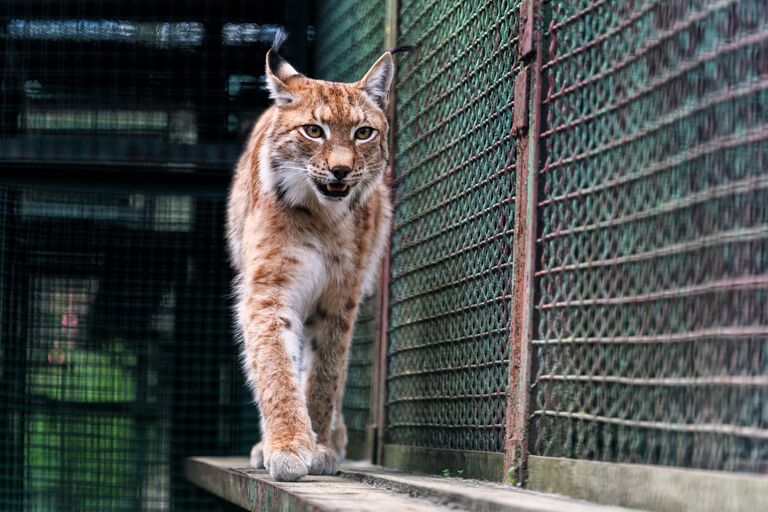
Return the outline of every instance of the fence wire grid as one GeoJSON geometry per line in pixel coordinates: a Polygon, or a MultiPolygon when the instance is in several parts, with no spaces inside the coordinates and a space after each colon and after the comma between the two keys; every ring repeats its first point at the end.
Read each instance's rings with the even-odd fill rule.
{"type": "Polygon", "coordinates": [[[610,461],[658,464],[735,471],[768,472],[768,121],[768,5],[760,0],[722,1],[552,2],[545,43],[542,150],[538,210],[539,226],[535,308],[537,320],[533,343],[532,454],[610,461]]]}
{"type": "Polygon", "coordinates": [[[59,164],[63,161],[91,165],[100,163],[156,166],[162,168],[181,166],[227,171],[240,152],[242,138],[267,103],[262,67],[262,56],[280,27],[293,35],[284,53],[301,68],[307,67],[306,43],[309,14],[308,1],[269,2],[264,0],[224,2],[189,0],[174,2],[117,2],[74,0],[29,2],[9,0],[0,7],[0,46],[3,88],[0,92],[0,133],[4,139],[0,163],[59,164]]]}
{"type": "MultiPolygon", "coordinates": [[[[361,79],[384,51],[384,30],[385,2],[381,0],[360,0],[324,1],[318,2],[316,23],[317,37],[315,65],[317,78],[326,80],[342,82],[353,82],[361,79]]],[[[369,429],[372,420],[371,401],[374,355],[374,346],[376,335],[376,293],[362,304],[356,321],[350,353],[343,406],[343,412],[349,441],[348,456],[354,459],[364,459],[369,457],[371,448],[369,444],[369,429]]]]}
{"type": "Polygon", "coordinates": [[[399,41],[419,45],[419,53],[401,61],[396,80],[397,135],[395,209],[392,234],[388,352],[386,443],[398,445],[492,452],[503,451],[508,366],[516,152],[512,130],[513,84],[517,66],[517,32],[518,2],[469,2],[401,0],[399,41]]]}
{"type": "Polygon", "coordinates": [[[224,199],[171,193],[86,192],[79,190],[5,185],[0,188],[0,278],[2,282],[0,425],[3,442],[0,448],[0,509],[10,511],[91,510],[95,511],[229,510],[225,505],[196,491],[183,479],[183,458],[201,453],[246,453],[258,430],[258,419],[240,370],[232,334],[228,300],[230,273],[221,241],[224,199]]]}

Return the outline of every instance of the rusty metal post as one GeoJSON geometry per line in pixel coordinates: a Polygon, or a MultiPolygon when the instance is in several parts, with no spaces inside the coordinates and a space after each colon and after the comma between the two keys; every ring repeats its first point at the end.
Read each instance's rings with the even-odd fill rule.
{"type": "Polygon", "coordinates": [[[540,21],[541,0],[524,0],[520,7],[519,42],[519,55],[522,66],[515,82],[513,129],[517,142],[513,291],[511,313],[509,383],[508,388],[504,466],[506,480],[517,485],[525,485],[527,477],[528,433],[531,369],[530,349],[533,330],[534,276],[536,261],[536,233],[537,179],[539,163],[539,146],[541,106],[541,69],[542,61],[540,21]]]}
{"type": "MultiPolygon", "coordinates": [[[[386,392],[388,336],[390,257],[391,247],[387,246],[380,270],[379,290],[377,296],[376,323],[376,337],[374,347],[374,353],[371,390],[371,421],[368,431],[370,459],[373,463],[381,464],[383,460],[383,448],[386,423],[386,392]]],[[[396,120],[395,111],[396,93],[394,83],[390,92],[388,114],[390,124],[389,143],[390,159],[385,178],[389,183],[394,183],[394,177],[396,142],[396,120]]],[[[386,0],[384,49],[392,48],[397,45],[398,13],[398,0],[386,0]]]]}

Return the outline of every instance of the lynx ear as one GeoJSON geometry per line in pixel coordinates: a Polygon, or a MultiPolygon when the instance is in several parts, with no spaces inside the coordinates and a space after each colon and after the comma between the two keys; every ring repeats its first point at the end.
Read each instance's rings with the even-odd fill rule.
{"type": "Polygon", "coordinates": [[[281,30],[276,35],[273,44],[266,57],[266,70],[267,86],[270,92],[270,96],[278,106],[289,104],[295,99],[286,83],[293,76],[301,74],[280,56],[278,52],[286,37],[281,30]]]}
{"type": "Polygon", "coordinates": [[[388,101],[390,88],[394,73],[394,65],[392,56],[390,52],[385,52],[369,70],[359,83],[364,92],[369,96],[369,98],[381,108],[386,109],[388,101]]]}

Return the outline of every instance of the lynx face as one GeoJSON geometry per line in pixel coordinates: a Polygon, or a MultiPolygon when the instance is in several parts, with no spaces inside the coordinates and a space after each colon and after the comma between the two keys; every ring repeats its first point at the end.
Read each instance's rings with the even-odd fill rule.
{"type": "Polygon", "coordinates": [[[262,186],[293,206],[311,207],[317,205],[334,208],[340,203],[357,204],[365,201],[370,193],[382,180],[388,159],[387,138],[388,125],[385,112],[393,68],[391,56],[386,53],[360,81],[348,84],[309,79],[299,73],[271,49],[267,59],[267,78],[271,95],[277,106],[268,154],[260,156],[260,161],[268,163],[262,177],[262,186]]]}

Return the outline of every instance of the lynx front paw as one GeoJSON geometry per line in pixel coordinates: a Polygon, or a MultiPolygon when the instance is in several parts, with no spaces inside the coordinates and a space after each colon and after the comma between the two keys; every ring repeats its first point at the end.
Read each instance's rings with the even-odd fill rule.
{"type": "Polygon", "coordinates": [[[277,481],[293,482],[308,474],[308,466],[302,458],[290,451],[280,451],[272,454],[269,460],[269,471],[272,478],[277,481]]]}
{"type": "Polygon", "coordinates": [[[270,449],[265,447],[263,451],[264,459],[264,465],[274,480],[279,481],[286,481],[290,482],[295,481],[308,474],[310,468],[312,464],[313,454],[315,450],[314,442],[308,442],[292,444],[284,447],[277,447],[270,449]]]}
{"type": "Polygon", "coordinates": [[[309,469],[309,473],[315,475],[333,475],[337,473],[337,458],[334,450],[323,445],[318,445],[314,455],[312,464],[309,469]]]}
{"type": "Polygon", "coordinates": [[[265,467],[264,463],[263,442],[259,442],[253,446],[250,455],[250,467],[257,469],[262,469],[265,467]]]}

